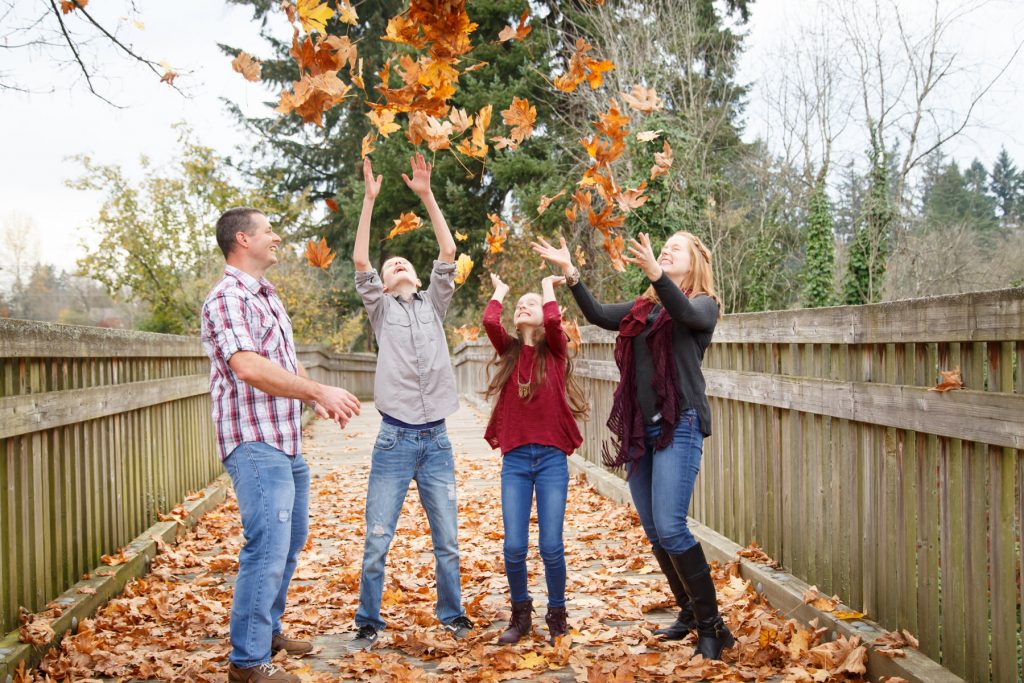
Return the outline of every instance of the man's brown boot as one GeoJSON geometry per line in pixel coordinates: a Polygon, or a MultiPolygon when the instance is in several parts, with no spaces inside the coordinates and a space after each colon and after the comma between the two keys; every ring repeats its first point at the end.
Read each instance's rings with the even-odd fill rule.
{"type": "Polygon", "coordinates": [[[290,639],[281,634],[273,636],[271,648],[272,654],[284,649],[289,655],[296,656],[307,654],[312,651],[313,647],[312,643],[308,641],[290,639]]]}
{"type": "Polygon", "coordinates": [[[263,664],[252,668],[238,668],[232,663],[229,667],[229,683],[301,683],[300,678],[270,663],[263,664]]]}

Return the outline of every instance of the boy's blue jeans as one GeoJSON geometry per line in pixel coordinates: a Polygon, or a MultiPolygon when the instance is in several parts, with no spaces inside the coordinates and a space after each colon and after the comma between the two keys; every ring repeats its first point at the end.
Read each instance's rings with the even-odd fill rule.
{"type": "Polygon", "coordinates": [[[452,445],[448,438],[445,425],[419,431],[382,424],[374,447],[366,499],[364,552],[360,585],[360,600],[355,619],[358,626],[369,625],[380,631],[386,626],[380,615],[386,557],[396,529],[398,519],[411,481],[416,480],[421,502],[427,515],[434,549],[437,590],[436,614],[442,623],[447,623],[464,614],[461,602],[460,568],[457,535],[457,504],[452,445]]]}
{"type": "Polygon", "coordinates": [[[309,467],[300,454],[292,457],[264,442],[245,442],[236,447],[223,463],[232,480],[241,516],[245,543],[239,555],[239,564],[230,618],[231,662],[241,668],[249,668],[271,661],[271,638],[282,631],[280,619],[284,611],[289,584],[308,534],[309,467]]]}

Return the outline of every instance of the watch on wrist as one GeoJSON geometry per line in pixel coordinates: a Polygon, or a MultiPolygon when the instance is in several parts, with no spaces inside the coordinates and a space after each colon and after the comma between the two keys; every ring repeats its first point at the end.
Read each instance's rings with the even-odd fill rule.
{"type": "Polygon", "coordinates": [[[577,267],[573,266],[570,270],[566,276],[566,284],[571,287],[575,285],[579,282],[580,278],[580,272],[577,267]]]}

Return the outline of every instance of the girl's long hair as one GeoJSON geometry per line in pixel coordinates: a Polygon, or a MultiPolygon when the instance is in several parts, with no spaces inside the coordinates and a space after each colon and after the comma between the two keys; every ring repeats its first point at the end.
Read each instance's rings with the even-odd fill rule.
{"type": "MultiPolygon", "coordinates": [[[[511,380],[517,366],[523,343],[521,332],[517,331],[516,335],[500,357],[496,351],[487,366],[488,388],[482,392],[488,400],[500,394],[506,383],[511,380]]],[[[565,377],[566,397],[571,411],[576,419],[585,421],[589,419],[589,407],[583,389],[573,371],[573,359],[577,353],[570,348],[567,353],[566,373],[565,377]]],[[[549,353],[546,340],[542,333],[534,344],[534,358],[533,369],[527,401],[532,399],[538,387],[542,385],[546,374],[549,353]]]]}
{"type": "MultiPolygon", "coordinates": [[[[698,236],[686,231],[678,231],[668,238],[679,236],[687,238],[689,245],[691,267],[681,283],[681,289],[689,293],[691,297],[700,294],[709,295],[718,305],[719,309],[718,318],[722,318],[723,314],[721,301],[715,290],[711,252],[698,236]]],[[[644,293],[642,297],[652,301],[659,302],[654,286],[650,286],[644,293]]]]}

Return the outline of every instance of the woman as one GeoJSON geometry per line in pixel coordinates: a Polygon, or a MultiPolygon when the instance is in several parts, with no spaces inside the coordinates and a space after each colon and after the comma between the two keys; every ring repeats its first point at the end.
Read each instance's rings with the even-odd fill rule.
{"type": "Polygon", "coordinates": [[[682,639],[694,628],[698,633],[697,651],[707,659],[720,659],[722,650],[736,642],[718,612],[716,592],[704,552],[687,527],[687,513],[701,458],[704,438],[710,434],[710,411],[700,365],[721,313],[721,304],[714,290],[711,253],[696,235],[680,231],[670,237],[656,259],[647,234],[631,240],[624,260],[641,268],[651,283],[647,291],[631,303],[599,304],[581,282],[564,239],[558,249],[542,238],[531,245],[538,254],[561,269],[580,308],[588,322],[618,333],[614,355],[621,374],[608,422],[616,452],[604,451],[607,466],[626,466],[630,493],[655,556],[681,609],[676,622],[658,633],[670,639],[682,639]]]}

